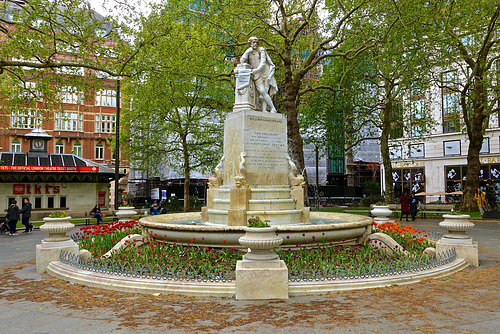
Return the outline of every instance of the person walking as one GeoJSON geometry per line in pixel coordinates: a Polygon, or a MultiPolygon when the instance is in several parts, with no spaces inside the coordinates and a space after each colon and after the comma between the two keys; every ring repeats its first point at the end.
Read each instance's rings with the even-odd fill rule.
{"type": "Polygon", "coordinates": [[[26,197],[24,200],[24,204],[22,209],[20,212],[22,215],[22,223],[25,227],[25,231],[21,232],[24,233],[31,233],[33,230],[33,226],[29,221],[31,214],[32,209],[32,205],[26,197]]]}
{"type": "Polygon", "coordinates": [[[479,207],[480,215],[482,216],[484,213],[484,205],[486,204],[485,193],[479,188],[477,188],[477,190],[474,195],[475,198],[478,206],[479,207]]]}
{"type": "Polygon", "coordinates": [[[19,207],[17,206],[17,202],[14,198],[14,200],[12,200],[10,205],[7,211],[8,212],[6,218],[7,218],[10,231],[10,235],[18,235],[17,230],[17,222],[19,219],[19,207]]]}
{"type": "Polygon", "coordinates": [[[420,208],[420,202],[418,198],[416,197],[414,193],[412,193],[410,199],[410,212],[412,219],[412,221],[415,221],[417,213],[419,212],[420,208]]]}
{"type": "Polygon", "coordinates": [[[406,221],[409,221],[410,205],[410,200],[406,191],[405,191],[403,195],[399,198],[399,202],[401,206],[401,220],[403,219],[403,215],[406,215],[406,221]]]}

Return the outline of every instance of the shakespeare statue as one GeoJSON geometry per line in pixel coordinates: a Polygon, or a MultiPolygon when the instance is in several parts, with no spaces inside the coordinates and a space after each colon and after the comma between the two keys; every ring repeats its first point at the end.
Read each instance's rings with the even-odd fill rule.
{"type": "Polygon", "coordinates": [[[277,85],[275,77],[274,79],[275,66],[270,57],[267,53],[264,47],[259,47],[259,39],[256,37],[250,37],[248,43],[250,47],[245,51],[240,60],[241,64],[248,64],[251,68],[250,73],[260,97],[262,105],[261,111],[266,112],[269,105],[271,113],[275,113],[276,109],[273,104],[271,97],[275,95],[277,91],[277,85]]]}

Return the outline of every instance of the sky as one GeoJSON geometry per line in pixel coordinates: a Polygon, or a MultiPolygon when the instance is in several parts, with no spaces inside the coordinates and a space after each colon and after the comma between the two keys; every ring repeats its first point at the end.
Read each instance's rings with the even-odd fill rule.
{"type": "MultiPolygon", "coordinates": [[[[137,6],[138,10],[143,11],[141,12],[147,13],[147,9],[148,7],[147,3],[150,2],[155,3],[159,3],[163,0],[123,0],[119,1],[115,0],[88,0],[94,10],[96,10],[99,14],[104,15],[108,13],[110,8],[112,8],[116,3],[120,3],[125,4],[129,6],[137,6]]],[[[114,10],[117,16],[120,16],[121,12],[116,10],[114,10]]]]}

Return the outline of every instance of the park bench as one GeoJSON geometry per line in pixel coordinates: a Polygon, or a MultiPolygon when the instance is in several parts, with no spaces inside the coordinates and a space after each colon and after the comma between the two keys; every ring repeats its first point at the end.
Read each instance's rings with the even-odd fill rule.
{"type": "Polygon", "coordinates": [[[422,204],[421,209],[421,211],[423,218],[431,218],[436,216],[448,213],[453,209],[454,209],[455,205],[453,204],[422,204]]]}

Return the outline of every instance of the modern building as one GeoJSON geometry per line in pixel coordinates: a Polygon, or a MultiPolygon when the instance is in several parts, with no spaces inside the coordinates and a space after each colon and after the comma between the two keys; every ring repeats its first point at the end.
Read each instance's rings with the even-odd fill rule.
{"type": "MultiPolygon", "coordinates": [[[[466,135],[460,131],[460,118],[459,93],[448,89],[446,78],[452,76],[456,77],[456,70],[442,73],[444,83],[432,87],[425,94],[428,98],[426,102],[435,122],[435,127],[429,135],[424,137],[418,136],[412,137],[412,133],[400,133],[400,137],[390,141],[390,150],[393,173],[393,185],[383,184],[383,189],[393,186],[396,199],[404,192],[424,192],[434,194],[425,198],[426,202],[437,201],[441,196],[441,200],[456,201],[460,200],[460,193],[464,188],[467,171],[467,156],[469,144],[466,135]],[[454,191],[455,195],[448,195],[454,191]]],[[[500,192],[500,127],[499,118],[494,114],[489,120],[480,154],[481,171],[479,177],[481,186],[485,186],[488,181],[496,187],[497,197],[500,192]]],[[[409,101],[410,107],[412,103],[419,101],[409,101]]]]}

